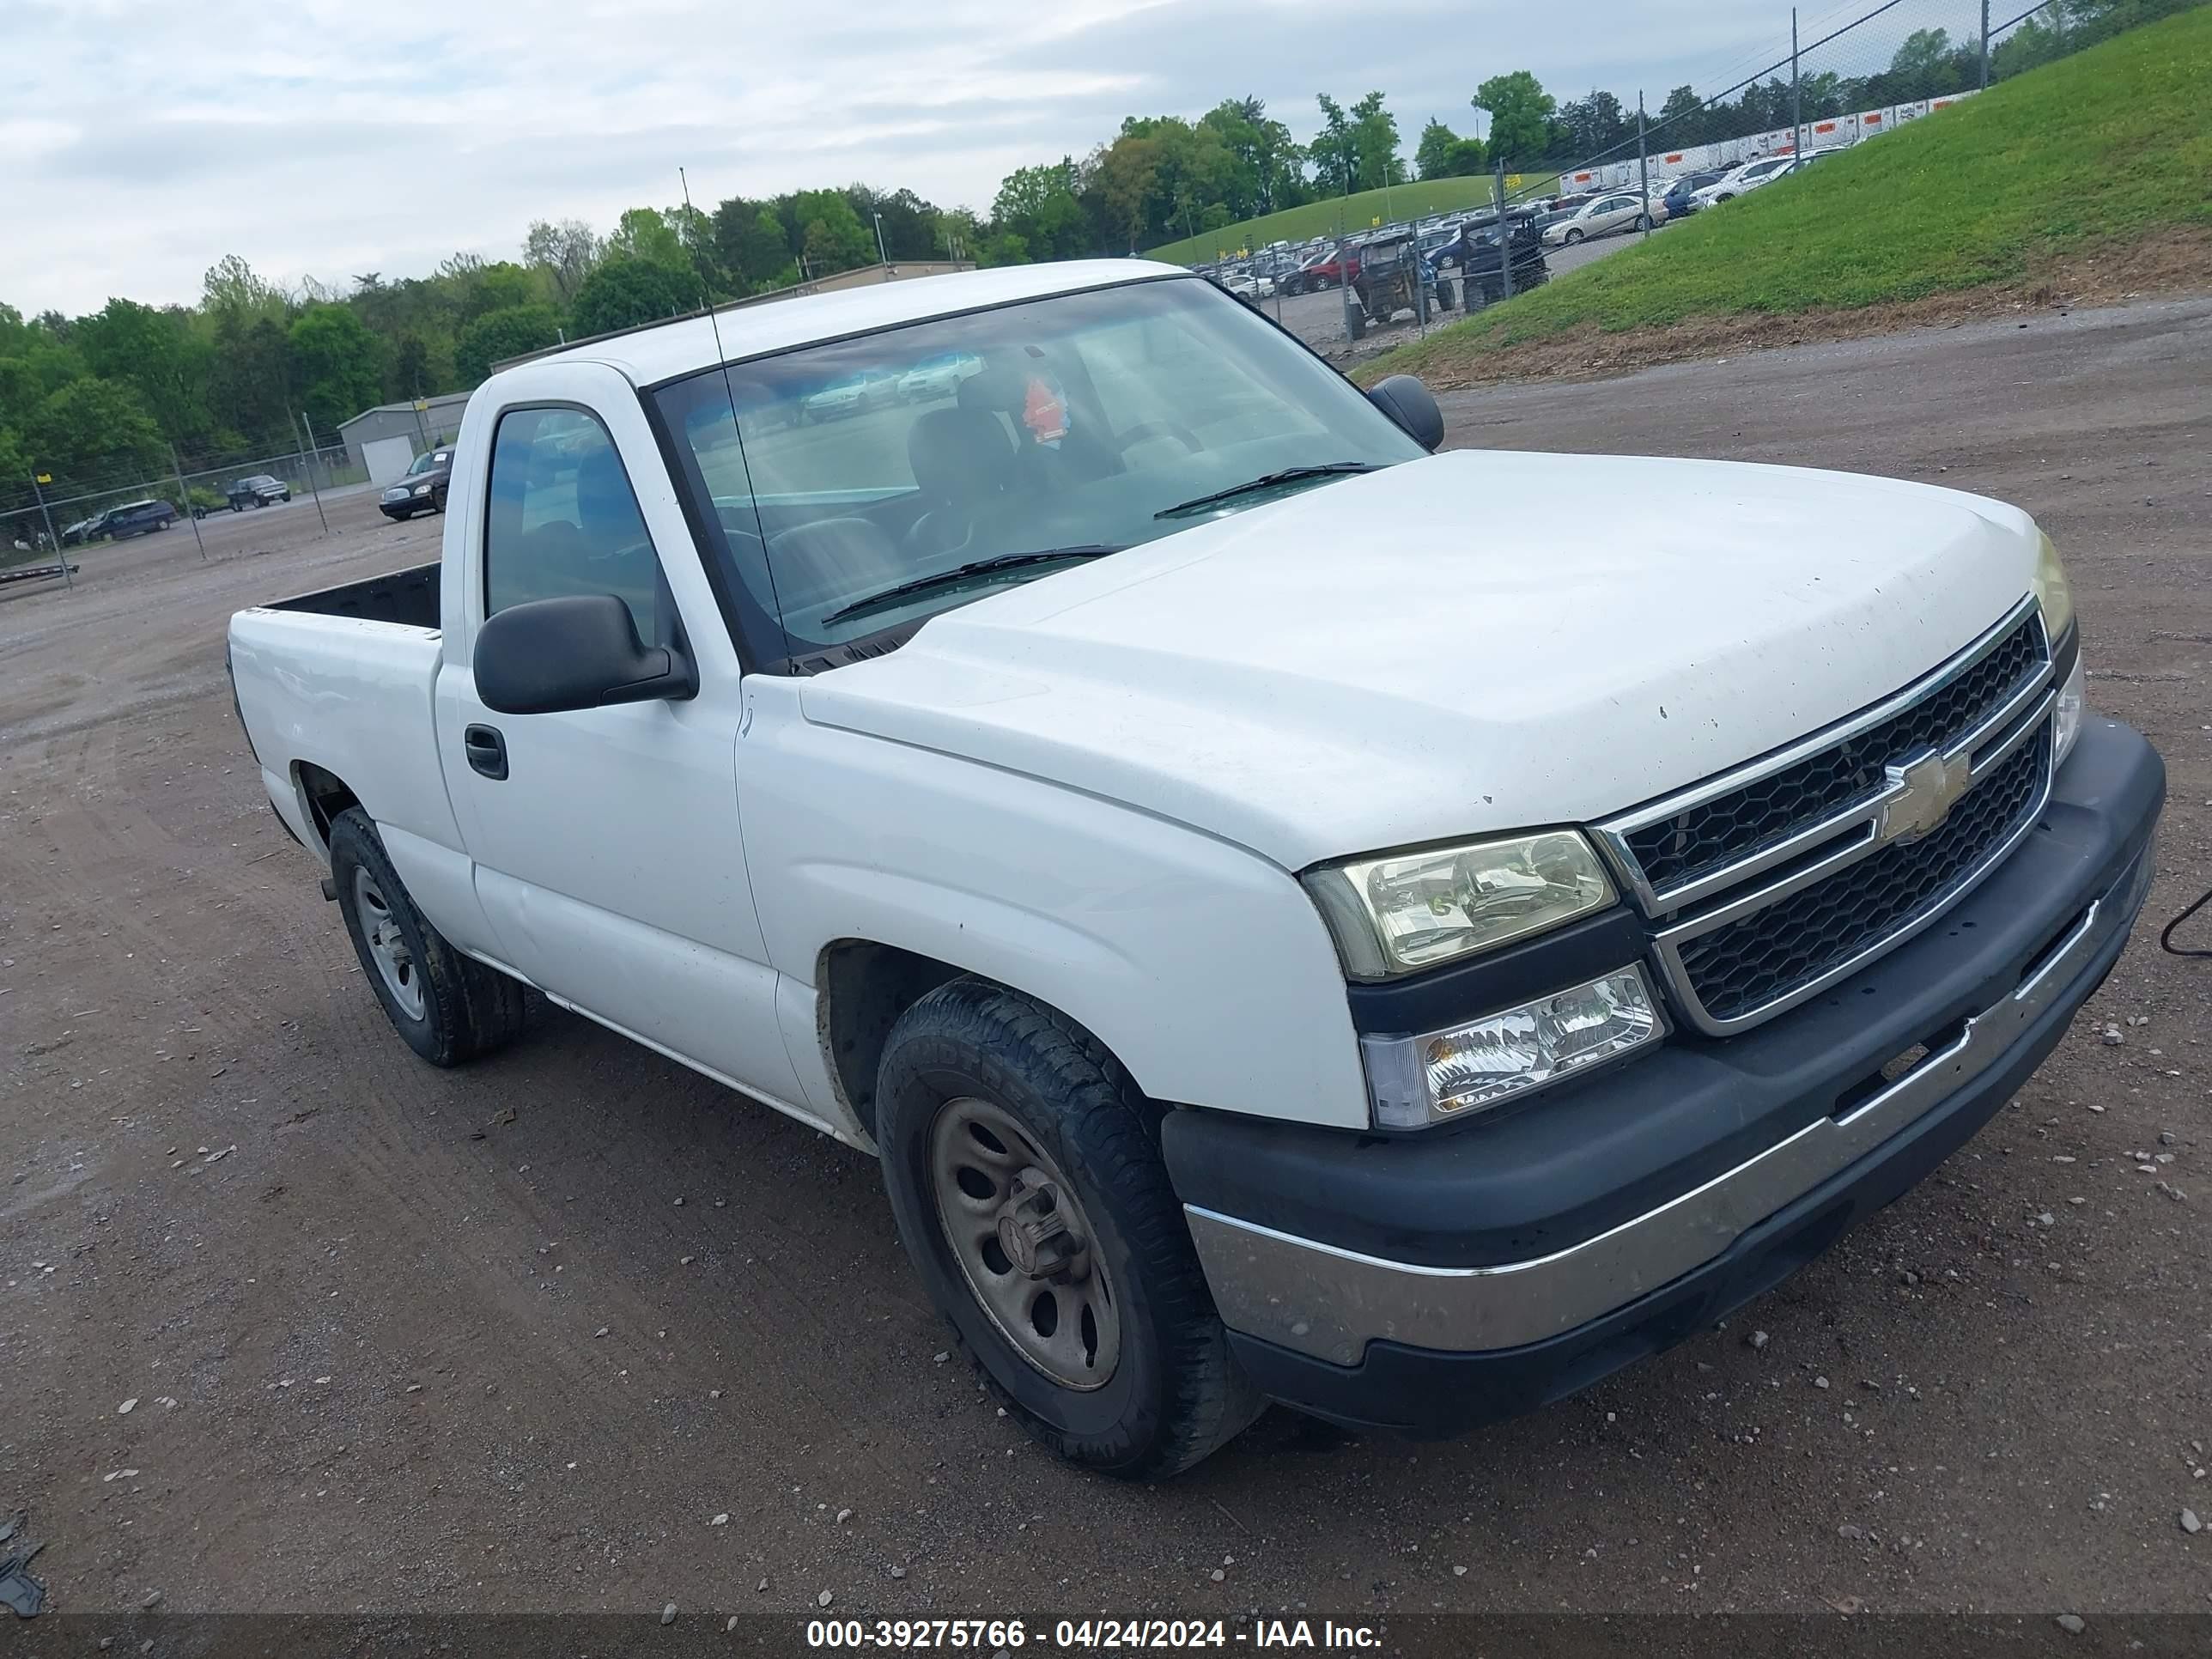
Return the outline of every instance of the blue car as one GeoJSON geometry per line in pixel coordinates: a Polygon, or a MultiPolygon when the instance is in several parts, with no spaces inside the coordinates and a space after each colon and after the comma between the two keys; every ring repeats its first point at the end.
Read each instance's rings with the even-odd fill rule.
{"type": "Polygon", "coordinates": [[[1663,198],[1668,222],[1687,216],[1695,211],[1697,205],[1692,198],[1695,191],[1717,181],[1726,175],[1728,169],[1708,169],[1684,174],[1672,182],[1663,198]]]}

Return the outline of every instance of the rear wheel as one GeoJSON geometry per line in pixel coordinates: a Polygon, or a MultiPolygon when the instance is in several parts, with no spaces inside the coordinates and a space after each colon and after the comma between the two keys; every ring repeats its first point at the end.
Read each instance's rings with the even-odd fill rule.
{"type": "Polygon", "coordinates": [[[1637,230],[1647,232],[1654,228],[1651,215],[1643,213],[1637,217],[1634,227],[1637,230]]]}
{"type": "Polygon", "coordinates": [[[879,1069],[878,1133],[892,1208],[907,1254],[994,1395],[1033,1437],[1067,1461],[1124,1479],[1160,1478],[1194,1465],[1247,1426],[1265,1404],[1236,1366],[1157,1147],[1158,1107],[1146,1099],[1102,1044],[1057,1012],[1017,993],[966,978],[939,988],[908,1009],[892,1029],[879,1069]]]}
{"type": "Polygon", "coordinates": [[[357,806],[340,814],[331,828],[330,851],[333,884],[362,970],[400,1036],[422,1058],[441,1067],[455,1066],[502,1048],[520,1033],[524,1018],[523,988],[517,981],[457,951],[416,908],[386,853],[372,820],[357,806]]]}

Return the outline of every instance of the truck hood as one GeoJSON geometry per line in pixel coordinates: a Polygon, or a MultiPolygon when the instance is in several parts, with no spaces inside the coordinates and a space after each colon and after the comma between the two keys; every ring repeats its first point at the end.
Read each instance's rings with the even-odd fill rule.
{"type": "Polygon", "coordinates": [[[896,653],[815,676],[800,693],[807,719],[1037,776],[1241,843],[1285,867],[1449,837],[1604,817],[1778,747],[1888,695],[1960,649],[2028,592],[2038,551],[2035,527],[2018,509],[1952,491],[1861,476],[1738,464],[1456,451],[1328,484],[994,594],[930,620],[896,653]]]}

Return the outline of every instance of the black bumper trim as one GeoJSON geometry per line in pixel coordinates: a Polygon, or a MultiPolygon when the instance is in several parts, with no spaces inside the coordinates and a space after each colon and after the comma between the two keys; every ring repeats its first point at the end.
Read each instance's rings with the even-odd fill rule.
{"type": "Polygon", "coordinates": [[[1801,1008],[1733,1039],[1678,1036],[1659,1051],[1597,1076],[1545,1091],[1519,1110],[1412,1136],[1365,1134],[1200,1110],[1174,1112],[1163,1122],[1163,1151],[1182,1202],[1294,1237],[1389,1261],[1447,1267],[1509,1265],[1553,1255],[1646,1213],[1753,1158],[1830,1112],[1893,1057],[2007,996],[2070,921],[2116,884],[2145,850],[2164,794],[2164,768],[2150,745],[2131,729],[2091,716],[2033,829],[2002,865],[1939,924],[1801,1008]]]}
{"type": "Polygon", "coordinates": [[[1713,1260],[1618,1310],[1543,1341],[1483,1352],[1445,1352],[1374,1340],[1358,1365],[1341,1366],[1232,1329],[1228,1337],[1240,1364],[1261,1392],[1348,1427],[1437,1437],[1532,1410],[1582,1390],[1621,1368],[1680,1341],[1767,1291],[1830,1247],[1846,1231],[1908,1191],[1992,1118],[2062,1040],[2077,1008],[2100,986],[2124,950],[2147,885],[2147,849],[2138,849],[2106,896],[2116,922],[2072,981],[1996,1064],[1869,1153],[1756,1225],[1713,1260]]]}

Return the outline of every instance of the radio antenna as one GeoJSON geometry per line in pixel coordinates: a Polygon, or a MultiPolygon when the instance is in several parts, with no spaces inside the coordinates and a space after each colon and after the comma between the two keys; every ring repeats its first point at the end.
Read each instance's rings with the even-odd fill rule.
{"type": "MultiPolygon", "coordinates": [[[[745,473],[747,497],[750,502],[762,544],[761,564],[766,576],[776,627],[784,638],[786,670],[791,672],[790,636],[782,623],[782,609],[777,591],[774,567],[766,552],[767,532],[760,517],[757,494],[754,489],[727,357],[720,336],[718,313],[712,286],[700,248],[694,240],[691,249],[714,345],[716,363],[724,385],[741,466],[745,473]]],[[[679,165],[679,179],[685,213],[685,231],[696,234],[698,216],[691,203],[685,169],[679,165]]],[[[732,567],[738,562],[729,550],[726,535],[722,537],[719,512],[714,512],[714,532],[723,541],[722,552],[732,567]]],[[[732,573],[742,586],[746,573],[738,568],[732,573]]],[[[714,507],[708,485],[708,508],[714,507]]],[[[703,469],[699,475],[705,483],[703,469]]]]}
{"type": "MultiPolygon", "coordinates": [[[[717,362],[723,369],[726,386],[727,364],[719,334],[719,321],[712,287],[696,240],[692,247],[696,271],[701,282],[702,295],[715,347],[717,362]]],[[[685,230],[696,231],[697,216],[690,196],[685,169],[679,165],[679,179],[685,211],[685,230]]],[[[734,422],[736,413],[732,393],[732,410],[734,422]]]]}

